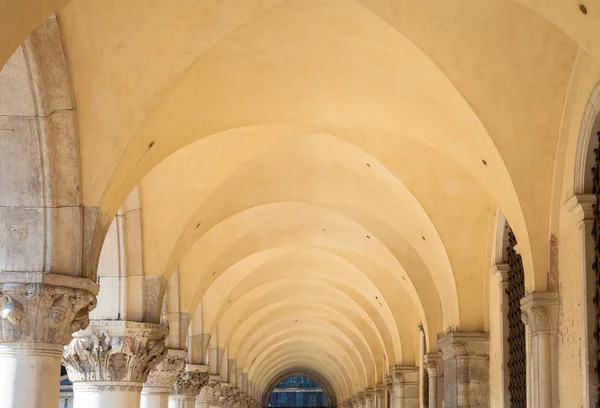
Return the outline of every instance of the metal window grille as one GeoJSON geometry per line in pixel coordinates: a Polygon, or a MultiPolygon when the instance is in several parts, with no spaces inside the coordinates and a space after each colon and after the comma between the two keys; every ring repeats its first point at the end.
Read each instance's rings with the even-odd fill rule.
{"type": "Polygon", "coordinates": [[[526,349],[525,326],[521,319],[521,314],[520,301],[525,296],[524,273],[521,256],[515,250],[517,243],[517,239],[508,225],[508,245],[506,249],[509,268],[508,279],[508,286],[506,290],[508,298],[508,343],[509,359],[508,363],[509,377],[509,384],[510,408],[527,408],[526,374],[526,349]]]}

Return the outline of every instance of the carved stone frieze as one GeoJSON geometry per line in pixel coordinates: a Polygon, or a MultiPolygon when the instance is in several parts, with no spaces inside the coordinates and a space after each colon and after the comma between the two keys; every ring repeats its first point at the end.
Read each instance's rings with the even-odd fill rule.
{"type": "Polygon", "coordinates": [[[171,388],[173,386],[175,377],[183,371],[185,367],[187,354],[186,350],[168,349],[167,355],[165,357],[161,362],[150,370],[148,377],[144,385],[145,387],[158,388],[163,388],[168,392],[171,388]]]}
{"type": "Polygon", "coordinates": [[[165,326],[156,324],[118,321],[93,321],[87,330],[76,332],[63,354],[63,363],[66,367],[70,380],[74,382],[102,382],[111,381],[134,382],[142,383],[146,381],[150,370],[162,361],[166,354],[165,342],[169,329],[165,326]]]}
{"type": "Polygon", "coordinates": [[[191,371],[187,371],[182,373],[181,373],[175,377],[171,391],[171,394],[178,395],[197,396],[199,393],[202,387],[208,383],[209,376],[207,372],[191,371]]]}
{"type": "Polygon", "coordinates": [[[85,329],[89,323],[89,313],[96,305],[96,298],[94,294],[84,289],[38,283],[0,283],[0,342],[13,341],[40,342],[58,344],[67,344],[71,338],[72,333],[78,330],[85,329]]]}

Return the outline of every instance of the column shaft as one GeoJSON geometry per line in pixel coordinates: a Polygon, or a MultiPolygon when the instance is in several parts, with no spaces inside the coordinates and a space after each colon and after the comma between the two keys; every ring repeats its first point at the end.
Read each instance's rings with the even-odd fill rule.
{"type": "Polygon", "coordinates": [[[56,408],[59,400],[60,383],[59,381],[61,360],[63,347],[62,345],[40,343],[0,343],[0,408],[32,407],[39,408],[56,408]]]}
{"type": "Polygon", "coordinates": [[[192,395],[170,395],[169,397],[168,408],[195,408],[196,397],[192,395]]]}
{"type": "Polygon", "coordinates": [[[136,407],[140,406],[140,394],[142,387],[142,383],[120,382],[77,382],[73,384],[74,398],[74,408],[103,408],[107,407],[114,408],[123,408],[136,407]]]}
{"type": "Polygon", "coordinates": [[[144,385],[141,394],[141,408],[168,408],[169,394],[170,389],[152,388],[148,387],[144,385]]]}
{"type": "Polygon", "coordinates": [[[428,376],[429,404],[429,408],[443,408],[444,392],[443,367],[443,361],[440,353],[430,353],[425,355],[424,361],[427,371],[428,376]]]}

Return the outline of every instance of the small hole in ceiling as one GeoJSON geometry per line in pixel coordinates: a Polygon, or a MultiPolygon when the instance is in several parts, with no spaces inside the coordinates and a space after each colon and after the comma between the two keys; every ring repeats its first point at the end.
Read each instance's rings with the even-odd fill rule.
{"type": "Polygon", "coordinates": [[[215,272],[213,272],[212,275],[213,276],[217,273],[215,272]]]}
{"type": "Polygon", "coordinates": [[[404,276],[401,277],[403,278],[401,279],[406,280],[404,276]]]}
{"type": "Polygon", "coordinates": [[[422,240],[425,241],[426,240],[424,236],[421,236],[422,240]]]}
{"type": "Polygon", "coordinates": [[[295,321],[296,322],[298,322],[297,318],[295,321]]]}
{"type": "Polygon", "coordinates": [[[579,10],[582,12],[580,13],[587,14],[587,9],[585,5],[581,4],[579,6],[579,10]]]}
{"type": "Polygon", "coordinates": [[[370,236],[368,235],[366,235],[367,239],[370,239],[370,236]]]}
{"type": "Polygon", "coordinates": [[[485,165],[487,165],[487,162],[486,161],[482,159],[482,163],[485,165]]]}
{"type": "Polygon", "coordinates": [[[377,300],[378,298],[376,295],[375,299],[377,300]]]}
{"type": "Polygon", "coordinates": [[[148,148],[152,148],[154,146],[155,142],[153,141],[149,143],[148,148]]]}
{"type": "Polygon", "coordinates": [[[325,229],[323,227],[322,231],[325,232],[325,229]]]}
{"type": "Polygon", "coordinates": [[[229,305],[231,302],[231,300],[229,300],[228,303],[229,305]]]}
{"type": "Polygon", "coordinates": [[[202,224],[200,223],[198,223],[195,228],[198,229],[196,228],[200,228],[198,227],[202,224]]]}
{"type": "Polygon", "coordinates": [[[371,168],[369,167],[371,167],[370,163],[366,163],[367,167],[371,168]]]}

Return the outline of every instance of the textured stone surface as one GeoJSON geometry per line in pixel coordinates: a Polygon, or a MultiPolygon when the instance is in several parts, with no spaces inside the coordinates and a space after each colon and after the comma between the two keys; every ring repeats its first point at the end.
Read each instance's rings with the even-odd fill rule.
{"type": "Polygon", "coordinates": [[[167,353],[165,342],[168,332],[168,328],[164,326],[155,324],[118,321],[93,321],[88,329],[74,334],[73,338],[65,350],[63,357],[63,363],[67,368],[70,380],[74,382],[101,382],[110,381],[142,383],[146,381],[150,370],[157,364],[161,362],[167,353]]]}

